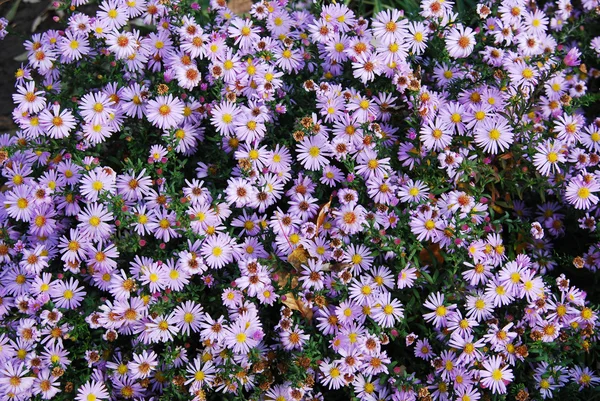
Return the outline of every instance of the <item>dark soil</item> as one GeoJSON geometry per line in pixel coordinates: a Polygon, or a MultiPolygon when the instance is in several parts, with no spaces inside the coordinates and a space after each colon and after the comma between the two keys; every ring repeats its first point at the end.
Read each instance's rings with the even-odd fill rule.
{"type": "MultiPolygon", "coordinates": [[[[24,41],[30,38],[32,34],[32,25],[35,19],[39,16],[43,16],[44,18],[41,24],[37,27],[36,32],[43,32],[49,29],[58,29],[60,24],[54,22],[52,18],[55,14],[47,10],[50,0],[41,0],[37,3],[26,3],[21,1],[18,7],[16,15],[9,23],[9,33],[2,42],[0,40],[0,134],[4,132],[17,129],[12,120],[12,111],[14,107],[11,96],[14,91],[15,78],[14,75],[21,62],[14,59],[25,52],[23,45],[24,41]]],[[[5,17],[17,0],[0,1],[0,16],[5,17]]]]}

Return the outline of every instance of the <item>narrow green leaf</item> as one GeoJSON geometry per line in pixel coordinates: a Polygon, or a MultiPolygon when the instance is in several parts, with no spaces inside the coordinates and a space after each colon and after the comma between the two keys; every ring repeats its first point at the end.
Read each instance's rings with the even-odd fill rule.
{"type": "Polygon", "coordinates": [[[21,0],[16,0],[15,2],[9,10],[5,17],[8,21],[12,21],[16,15],[18,8],[21,2],[21,0]]]}

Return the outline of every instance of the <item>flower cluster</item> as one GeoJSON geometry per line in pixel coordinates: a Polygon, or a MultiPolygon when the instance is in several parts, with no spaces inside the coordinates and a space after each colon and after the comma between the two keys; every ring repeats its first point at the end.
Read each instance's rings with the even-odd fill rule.
{"type": "Polygon", "coordinates": [[[7,29],[9,21],[5,18],[0,17],[0,40],[2,40],[6,37],[8,33],[7,29]]]}
{"type": "Polygon", "coordinates": [[[248,16],[235,16],[222,1],[214,0],[207,11],[187,0],[101,0],[93,16],[77,11],[88,0],[73,0],[64,7],[67,28],[35,35],[25,43],[29,60],[17,71],[13,118],[20,130],[0,137],[1,176],[0,291],[0,395],[2,399],[161,400],[249,399],[286,401],[335,399],[477,401],[511,395],[522,401],[564,395],[587,400],[600,378],[581,355],[596,350],[598,312],[585,291],[571,283],[573,272],[591,275],[600,267],[599,201],[600,183],[600,119],[590,115],[599,71],[583,62],[596,59],[599,43],[580,28],[597,21],[598,0],[584,0],[579,9],[566,0],[541,6],[522,0],[481,2],[473,15],[456,15],[449,0],[422,0],[419,12],[408,17],[400,10],[384,10],[367,20],[341,4],[314,4],[311,10],[283,1],[254,3],[248,16]]]}

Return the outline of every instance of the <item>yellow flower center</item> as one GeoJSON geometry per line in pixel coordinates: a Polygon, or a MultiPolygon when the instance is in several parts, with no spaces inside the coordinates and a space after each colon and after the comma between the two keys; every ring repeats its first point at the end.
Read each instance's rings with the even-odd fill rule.
{"type": "Polygon", "coordinates": [[[27,208],[29,203],[28,203],[27,199],[23,198],[19,198],[17,201],[17,206],[19,209],[23,209],[27,208]]]}
{"type": "Polygon", "coordinates": [[[94,181],[92,184],[92,188],[96,191],[101,191],[99,190],[103,189],[103,183],[100,181],[94,181]]]}
{"type": "Polygon", "coordinates": [[[590,190],[586,187],[581,187],[577,192],[578,197],[582,199],[587,199],[591,194],[590,190]]]}
{"type": "Polygon", "coordinates": [[[499,139],[501,135],[500,131],[496,129],[492,129],[489,133],[489,138],[493,140],[497,140],[499,139]]]}
{"type": "Polygon", "coordinates": [[[165,104],[161,106],[160,106],[158,111],[160,115],[165,116],[169,114],[171,110],[169,106],[165,104]]]}
{"type": "Polygon", "coordinates": [[[592,318],[593,316],[593,311],[589,308],[585,307],[587,308],[582,309],[581,313],[581,317],[586,320],[588,320],[592,318]]]}

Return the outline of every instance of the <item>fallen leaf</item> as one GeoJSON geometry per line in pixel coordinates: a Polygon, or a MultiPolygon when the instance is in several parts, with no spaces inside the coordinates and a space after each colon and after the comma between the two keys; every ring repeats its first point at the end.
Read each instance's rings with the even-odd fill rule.
{"type": "Polygon", "coordinates": [[[278,275],[279,279],[277,281],[278,286],[279,284],[279,288],[283,288],[287,285],[289,277],[293,275],[291,282],[291,288],[293,289],[297,287],[298,285],[298,279],[296,275],[291,272],[278,271],[278,275]]]}
{"type": "Polygon", "coordinates": [[[424,264],[431,264],[433,261],[431,255],[433,255],[438,263],[442,264],[444,262],[444,258],[440,252],[440,246],[436,243],[432,243],[426,248],[420,251],[419,256],[420,261],[424,264]]]}
{"type": "Polygon", "coordinates": [[[292,310],[298,310],[303,317],[310,321],[313,317],[313,313],[312,309],[306,306],[302,300],[296,299],[292,293],[285,294],[286,299],[281,302],[292,310]]]}
{"type": "Polygon", "coordinates": [[[331,194],[330,199],[327,203],[322,206],[318,214],[318,216],[316,222],[316,234],[318,237],[320,227],[321,227],[325,219],[328,212],[329,212],[331,203],[332,201],[332,195],[331,194]]]}
{"type": "Polygon", "coordinates": [[[337,263],[333,264],[327,263],[322,265],[322,270],[328,272],[328,271],[339,272],[343,270],[352,266],[352,264],[350,263],[337,263]]]}
{"type": "Polygon", "coordinates": [[[300,270],[302,265],[306,264],[309,255],[307,250],[303,246],[299,245],[287,258],[289,263],[297,269],[300,270]]]}

